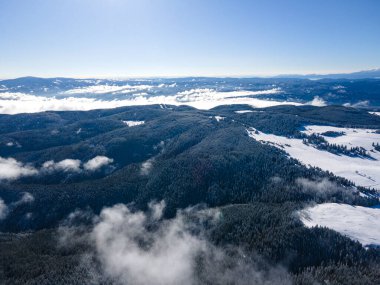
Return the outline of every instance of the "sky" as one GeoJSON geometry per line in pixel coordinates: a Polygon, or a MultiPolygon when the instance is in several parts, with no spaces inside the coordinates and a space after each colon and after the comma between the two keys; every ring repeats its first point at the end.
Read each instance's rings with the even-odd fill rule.
{"type": "Polygon", "coordinates": [[[374,0],[172,0],[0,0],[0,78],[11,78],[23,76],[53,77],[57,76],[76,77],[117,77],[202,76],[238,76],[347,72],[380,68],[380,1],[374,0]]]}

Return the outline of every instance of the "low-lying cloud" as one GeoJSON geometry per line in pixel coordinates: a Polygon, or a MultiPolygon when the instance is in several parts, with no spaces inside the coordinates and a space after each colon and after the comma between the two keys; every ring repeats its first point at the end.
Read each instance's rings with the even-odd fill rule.
{"type": "Polygon", "coordinates": [[[43,171],[52,172],[56,171],[71,172],[78,172],[80,171],[81,161],[79,160],[70,159],[67,159],[57,162],[52,161],[54,160],[47,161],[42,165],[42,169],[43,171]]]}
{"type": "Polygon", "coordinates": [[[4,199],[3,201],[0,197],[0,220],[1,220],[5,219],[8,214],[8,206],[5,204],[4,199]]]}
{"type": "Polygon", "coordinates": [[[90,171],[95,171],[103,167],[112,163],[113,163],[113,159],[109,158],[105,156],[97,156],[92,159],[88,160],[83,166],[84,169],[90,171]]]}
{"type": "Polygon", "coordinates": [[[327,105],[327,104],[324,99],[318,96],[315,96],[312,101],[311,100],[308,104],[313,106],[322,107],[327,105]]]}
{"type": "Polygon", "coordinates": [[[0,180],[12,180],[17,179],[21,177],[37,175],[39,171],[32,166],[28,164],[25,164],[16,160],[13,158],[4,158],[0,157],[0,180]]]}
{"type": "Polygon", "coordinates": [[[65,159],[61,161],[56,162],[52,160],[44,162],[40,168],[36,168],[36,167],[30,164],[26,164],[19,161],[13,158],[4,158],[0,157],[0,181],[5,180],[10,181],[25,177],[35,176],[40,174],[42,175],[49,174],[57,172],[74,173],[79,173],[85,171],[89,172],[93,172],[98,170],[112,163],[113,163],[113,159],[109,158],[105,156],[97,156],[84,163],[80,160],[74,159],[65,159]]]}
{"type": "Polygon", "coordinates": [[[22,197],[18,200],[7,205],[3,199],[1,197],[0,200],[0,221],[5,219],[11,211],[13,211],[14,208],[20,205],[26,204],[33,203],[35,199],[33,195],[27,192],[23,192],[25,193],[22,193],[22,197]]]}
{"type": "Polygon", "coordinates": [[[122,86],[116,85],[94,85],[90,86],[72,89],[63,92],[60,94],[67,94],[71,95],[76,94],[103,94],[110,93],[114,94],[123,93],[128,93],[145,90],[150,90],[157,86],[149,85],[120,85],[122,86]]]}
{"type": "Polygon", "coordinates": [[[295,105],[302,105],[301,103],[284,101],[278,101],[253,98],[258,95],[270,95],[283,92],[279,88],[257,91],[247,91],[243,90],[224,92],[213,89],[196,89],[180,92],[174,95],[146,96],[146,94],[136,94],[131,98],[125,99],[105,100],[99,96],[90,98],[86,97],[80,97],[81,94],[91,92],[95,95],[108,89],[104,87],[95,86],[86,88],[59,95],[59,98],[55,97],[36,96],[31,94],[6,92],[0,93],[0,113],[7,114],[30,113],[49,111],[89,110],[98,109],[106,109],[124,106],[152,105],[156,104],[173,105],[188,105],[195,108],[207,110],[220,105],[243,104],[247,104],[256,107],[268,107],[278,105],[290,104],[295,105]],[[75,92],[76,96],[72,96],[75,92]]]}
{"type": "Polygon", "coordinates": [[[142,163],[140,169],[140,174],[143,175],[148,175],[153,167],[153,161],[155,160],[151,159],[148,159],[148,160],[142,163]]]}
{"type": "Polygon", "coordinates": [[[331,181],[327,178],[312,180],[305,178],[298,178],[295,183],[300,187],[303,192],[316,195],[318,197],[324,199],[329,199],[334,196],[338,194],[341,198],[345,200],[345,202],[349,202],[353,200],[354,196],[354,192],[358,192],[352,187],[346,188],[340,185],[333,181],[331,181]]]}
{"type": "MultiPolygon", "coordinates": [[[[121,204],[108,208],[103,209],[99,216],[93,217],[93,225],[87,233],[86,239],[93,247],[94,259],[100,263],[101,273],[106,279],[118,284],[155,285],[168,285],[181,284],[185,285],[202,284],[291,284],[289,276],[283,268],[261,267],[253,260],[249,258],[236,248],[225,249],[215,246],[206,239],[201,224],[206,221],[213,223],[218,221],[220,216],[219,211],[207,209],[199,210],[195,208],[179,211],[175,218],[167,220],[163,219],[164,202],[160,203],[150,203],[148,212],[132,211],[130,207],[121,204]]],[[[77,238],[72,238],[75,231],[67,225],[60,228],[61,246],[69,246],[77,238]]],[[[83,241],[83,232],[79,237],[83,241]]],[[[85,266],[94,266],[89,263],[85,266]]]]}

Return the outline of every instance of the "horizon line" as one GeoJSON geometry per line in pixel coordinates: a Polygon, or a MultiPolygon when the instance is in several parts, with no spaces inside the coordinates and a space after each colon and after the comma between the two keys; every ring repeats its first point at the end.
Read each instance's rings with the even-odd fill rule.
{"type": "Polygon", "coordinates": [[[1,77],[0,75],[0,80],[12,80],[22,78],[33,78],[50,79],[55,78],[78,79],[110,79],[117,80],[140,79],[160,79],[195,78],[261,78],[265,79],[276,78],[280,77],[285,78],[292,78],[296,76],[302,76],[306,77],[309,76],[313,77],[318,76],[337,75],[341,74],[344,75],[348,75],[356,73],[380,71],[380,67],[375,68],[365,69],[359,70],[347,71],[343,72],[337,71],[326,72],[296,73],[284,73],[262,74],[219,74],[200,74],[196,75],[192,74],[182,75],[177,74],[165,75],[92,75],[80,76],[76,75],[64,76],[61,75],[57,76],[50,76],[28,75],[24,75],[13,77],[1,77]]]}

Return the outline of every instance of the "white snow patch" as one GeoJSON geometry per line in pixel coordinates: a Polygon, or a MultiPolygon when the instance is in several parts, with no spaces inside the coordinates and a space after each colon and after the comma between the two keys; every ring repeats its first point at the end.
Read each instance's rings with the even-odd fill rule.
{"type": "Polygon", "coordinates": [[[235,113],[240,114],[251,113],[255,111],[251,110],[238,110],[240,111],[235,111],[235,113]]]}
{"type": "Polygon", "coordinates": [[[219,122],[225,119],[225,117],[219,116],[214,116],[213,118],[218,122],[219,122]]]}
{"type": "Polygon", "coordinates": [[[145,121],[121,121],[129,127],[132,127],[141,125],[145,124],[145,121]]]}
{"type": "Polygon", "coordinates": [[[143,90],[149,90],[153,88],[153,86],[149,85],[135,85],[137,86],[129,85],[118,86],[116,85],[92,85],[92,86],[77,88],[68,90],[61,93],[62,94],[70,95],[75,94],[97,94],[114,93],[112,94],[121,93],[128,93],[143,90]]]}
{"type": "Polygon", "coordinates": [[[358,206],[353,206],[345,204],[327,203],[324,204],[320,204],[306,209],[299,212],[302,221],[306,227],[322,226],[327,227],[340,233],[354,240],[358,241],[365,246],[375,245],[380,246],[380,208],[370,208],[358,206]]]}
{"type": "Polygon", "coordinates": [[[329,126],[311,125],[307,125],[302,132],[309,135],[314,134],[318,134],[320,135],[328,131],[331,131],[339,133],[345,133],[341,136],[335,137],[323,136],[325,140],[331,144],[344,145],[349,148],[354,147],[362,147],[371,153],[368,153],[376,159],[380,160],[380,153],[376,152],[372,153],[371,150],[375,150],[371,143],[380,143],[380,133],[376,133],[376,130],[372,129],[346,128],[342,128],[329,126]]]}
{"type": "MultiPolygon", "coordinates": [[[[262,133],[252,128],[248,130],[249,136],[264,143],[269,143],[285,151],[291,156],[307,166],[314,166],[334,173],[335,175],[340,176],[352,181],[357,185],[365,187],[371,187],[380,190],[380,152],[369,152],[374,159],[367,159],[359,157],[354,157],[342,155],[338,155],[325,151],[319,150],[313,146],[304,144],[301,139],[290,138],[262,133]]],[[[349,146],[364,146],[367,150],[372,148],[372,142],[380,142],[380,134],[374,133],[374,130],[358,129],[345,129],[346,135],[335,138],[325,137],[327,141],[334,143],[345,144],[349,146]]],[[[306,126],[305,134],[323,130],[323,132],[329,130],[341,130],[341,128],[337,128],[325,126],[306,126]]]]}
{"type": "Polygon", "coordinates": [[[333,86],[332,89],[335,90],[345,89],[345,86],[339,85],[335,85],[337,86],[333,86]]]}
{"type": "Polygon", "coordinates": [[[380,112],[368,112],[371,114],[375,115],[380,116],[380,112]]]}

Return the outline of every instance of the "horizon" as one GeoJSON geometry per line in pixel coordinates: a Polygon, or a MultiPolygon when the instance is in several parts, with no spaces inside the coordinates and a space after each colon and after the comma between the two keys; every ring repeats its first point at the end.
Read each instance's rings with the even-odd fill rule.
{"type": "Polygon", "coordinates": [[[380,66],[379,68],[375,68],[360,70],[356,70],[345,72],[329,72],[319,73],[315,72],[302,74],[298,73],[275,74],[267,75],[262,74],[242,75],[229,75],[225,74],[207,75],[197,75],[193,74],[185,75],[169,75],[133,76],[120,76],[116,75],[112,76],[61,76],[43,76],[27,75],[15,77],[0,77],[0,80],[11,80],[23,78],[31,78],[52,79],[56,78],[75,79],[93,79],[116,80],[125,80],[164,79],[170,79],[193,78],[237,78],[235,79],[244,78],[249,79],[260,78],[264,79],[266,78],[270,79],[275,78],[294,78],[291,76],[317,76],[340,75],[349,75],[357,73],[366,72],[380,71],[380,66]]]}

